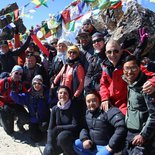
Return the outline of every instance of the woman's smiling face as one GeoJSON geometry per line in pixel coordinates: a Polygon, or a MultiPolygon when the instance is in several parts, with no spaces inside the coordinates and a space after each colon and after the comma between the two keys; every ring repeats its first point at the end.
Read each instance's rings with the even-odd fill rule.
{"type": "Polygon", "coordinates": [[[65,104],[69,99],[69,95],[68,91],[64,88],[60,88],[58,91],[58,100],[60,101],[61,105],[65,104]]]}

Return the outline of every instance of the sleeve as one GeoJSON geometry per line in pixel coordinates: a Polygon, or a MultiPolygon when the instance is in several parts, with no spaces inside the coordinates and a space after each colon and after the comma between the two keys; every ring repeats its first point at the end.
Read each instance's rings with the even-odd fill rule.
{"type": "Polygon", "coordinates": [[[86,140],[90,139],[88,130],[84,129],[82,129],[80,133],[80,137],[79,137],[82,142],[84,142],[86,140]]]}
{"type": "Polygon", "coordinates": [[[103,70],[100,82],[100,90],[101,100],[103,101],[108,100],[110,96],[110,92],[109,92],[108,88],[110,84],[110,82],[108,80],[107,76],[108,76],[106,72],[104,71],[103,70]]]}
{"type": "Polygon", "coordinates": [[[22,105],[26,105],[27,102],[28,104],[27,95],[26,93],[22,93],[18,94],[16,92],[12,91],[10,92],[10,96],[15,103],[22,105]]]}
{"type": "Polygon", "coordinates": [[[77,114],[74,108],[72,106],[71,110],[72,114],[72,122],[70,124],[62,125],[57,126],[58,129],[67,130],[73,131],[77,131],[78,127],[77,118],[79,118],[75,115],[77,114]]]}
{"type": "Polygon", "coordinates": [[[155,93],[154,93],[150,95],[145,94],[144,97],[146,102],[147,108],[148,106],[148,111],[149,115],[147,119],[146,123],[142,129],[140,133],[145,139],[150,139],[155,133],[155,93]]]}
{"type": "Polygon", "coordinates": [[[49,126],[47,132],[47,144],[52,144],[52,139],[53,135],[56,135],[56,131],[57,133],[55,126],[56,128],[56,106],[54,106],[51,110],[50,119],[49,126]]]}
{"type": "Polygon", "coordinates": [[[21,47],[21,48],[18,49],[12,52],[12,53],[14,56],[18,56],[20,53],[24,53],[27,48],[29,44],[31,39],[31,35],[29,35],[26,41],[21,47]]]}
{"type": "Polygon", "coordinates": [[[77,69],[77,75],[79,83],[79,85],[76,91],[75,92],[74,96],[77,97],[79,97],[81,94],[83,90],[84,86],[84,82],[85,74],[84,69],[82,65],[79,65],[77,69]]]}
{"type": "Polygon", "coordinates": [[[153,76],[153,77],[149,79],[149,80],[153,86],[154,88],[155,86],[155,76],[153,76]]]}
{"type": "Polygon", "coordinates": [[[88,69],[85,77],[84,84],[84,88],[87,92],[88,89],[91,89],[92,78],[94,70],[94,68],[92,64],[90,63],[88,67],[88,69]]]}
{"type": "Polygon", "coordinates": [[[108,120],[111,125],[115,128],[115,130],[112,136],[109,141],[109,145],[111,149],[115,151],[116,149],[117,151],[119,147],[120,149],[120,145],[121,147],[125,141],[126,135],[127,129],[126,131],[125,119],[123,115],[119,109],[117,108],[112,108],[107,112],[108,118],[108,120]]]}
{"type": "Polygon", "coordinates": [[[54,85],[56,85],[60,82],[62,74],[63,73],[65,69],[65,64],[60,71],[56,76],[56,78],[55,76],[53,83],[54,81],[54,85]]]}

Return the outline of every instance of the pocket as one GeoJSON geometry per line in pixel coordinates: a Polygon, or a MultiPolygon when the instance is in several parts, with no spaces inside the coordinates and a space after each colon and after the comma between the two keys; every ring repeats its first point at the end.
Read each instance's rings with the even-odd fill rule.
{"type": "Polygon", "coordinates": [[[126,120],[127,128],[135,130],[141,130],[142,124],[141,123],[140,112],[138,111],[133,110],[135,111],[133,111],[128,109],[128,114],[127,112],[126,120]]]}

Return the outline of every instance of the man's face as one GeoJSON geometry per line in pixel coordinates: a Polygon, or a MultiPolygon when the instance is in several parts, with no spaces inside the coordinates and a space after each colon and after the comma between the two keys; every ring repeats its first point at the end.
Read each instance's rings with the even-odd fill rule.
{"type": "Polygon", "coordinates": [[[104,43],[103,39],[99,38],[96,38],[92,40],[94,49],[100,51],[104,48],[105,43],[104,43]]]}
{"type": "Polygon", "coordinates": [[[67,46],[63,43],[59,43],[57,46],[57,48],[58,52],[59,52],[63,53],[67,51],[67,46]]]}
{"type": "Polygon", "coordinates": [[[18,82],[16,81],[21,81],[22,76],[23,72],[21,71],[15,71],[11,73],[11,78],[14,80],[12,81],[18,82]]]}
{"type": "Polygon", "coordinates": [[[0,46],[0,48],[3,53],[7,53],[9,50],[9,46],[6,44],[4,44],[0,46]]]}
{"type": "Polygon", "coordinates": [[[93,27],[92,24],[88,23],[84,23],[86,24],[83,24],[82,28],[85,30],[93,29],[91,28],[93,27]]]}
{"type": "Polygon", "coordinates": [[[90,42],[91,41],[91,37],[87,34],[80,34],[82,35],[78,36],[79,43],[83,46],[87,46],[90,42]]]}
{"type": "Polygon", "coordinates": [[[36,59],[35,56],[29,56],[27,57],[26,58],[26,64],[28,68],[32,68],[35,67],[36,63],[36,59]]]}
{"type": "Polygon", "coordinates": [[[136,63],[134,60],[130,60],[132,61],[129,61],[125,63],[124,62],[123,71],[125,78],[128,82],[130,84],[134,83],[134,82],[139,74],[140,70],[140,68],[136,63]]]}
{"type": "Polygon", "coordinates": [[[105,53],[109,61],[115,66],[116,66],[121,57],[122,53],[122,51],[121,51],[119,46],[118,45],[109,43],[110,44],[107,44],[106,48],[106,52],[105,53]]]}
{"type": "Polygon", "coordinates": [[[88,94],[86,97],[86,103],[88,110],[93,111],[94,111],[98,108],[100,107],[100,103],[98,97],[94,94],[88,94]]]}

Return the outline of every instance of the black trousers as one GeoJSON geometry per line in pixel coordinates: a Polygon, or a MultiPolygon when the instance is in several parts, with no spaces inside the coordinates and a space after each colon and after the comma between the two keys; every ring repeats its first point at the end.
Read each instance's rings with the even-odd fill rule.
{"type": "Polygon", "coordinates": [[[76,153],[73,148],[73,144],[75,139],[75,137],[74,137],[72,132],[67,130],[63,130],[65,131],[62,131],[57,134],[52,134],[53,136],[51,137],[52,141],[51,144],[46,144],[43,155],[58,155],[63,152],[63,154],[68,155],[76,155],[76,153]]]}
{"type": "Polygon", "coordinates": [[[155,138],[154,138],[144,145],[142,146],[136,146],[132,145],[132,141],[135,136],[139,134],[140,133],[137,133],[133,131],[128,131],[126,139],[125,148],[123,150],[123,155],[154,155],[155,153],[155,147],[153,147],[153,141],[155,144],[155,138]]]}
{"type": "Polygon", "coordinates": [[[17,125],[18,127],[22,127],[24,124],[28,124],[29,122],[29,115],[25,108],[23,106],[16,104],[6,104],[2,107],[0,107],[0,123],[4,129],[6,133],[10,135],[11,134],[14,132],[14,122],[16,116],[17,118],[17,125]]]}

